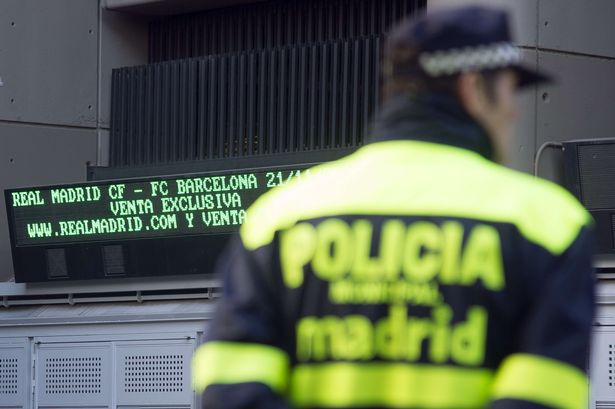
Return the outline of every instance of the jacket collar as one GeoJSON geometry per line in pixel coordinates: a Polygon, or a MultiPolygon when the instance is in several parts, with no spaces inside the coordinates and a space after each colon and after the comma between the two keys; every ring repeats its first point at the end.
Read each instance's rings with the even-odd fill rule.
{"type": "Polygon", "coordinates": [[[425,93],[413,97],[403,96],[393,98],[386,103],[375,121],[371,137],[369,142],[375,142],[393,140],[415,140],[449,145],[473,151],[490,160],[494,159],[493,148],[489,137],[483,128],[474,121],[463,109],[453,96],[435,93],[425,93]]]}

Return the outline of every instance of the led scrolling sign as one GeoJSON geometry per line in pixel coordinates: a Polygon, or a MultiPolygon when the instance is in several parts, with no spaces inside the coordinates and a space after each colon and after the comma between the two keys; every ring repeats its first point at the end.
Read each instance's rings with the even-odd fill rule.
{"type": "Polygon", "coordinates": [[[11,238],[15,247],[64,244],[79,242],[135,239],[176,236],[228,233],[237,231],[246,218],[246,210],[258,197],[273,187],[281,185],[310,173],[308,166],[296,166],[292,168],[269,168],[253,170],[238,170],[197,175],[90,183],[69,185],[5,190],[5,197],[11,232],[11,238]]]}

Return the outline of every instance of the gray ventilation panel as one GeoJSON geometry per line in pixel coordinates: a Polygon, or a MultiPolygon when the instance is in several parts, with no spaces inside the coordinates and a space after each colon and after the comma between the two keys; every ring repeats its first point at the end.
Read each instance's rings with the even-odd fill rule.
{"type": "Polygon", "coordinates": [[[30,362],[28,353],[29,349],[28,341],[15,339],[10,340],[6,339],[0,339],[0,409],[18,409],[27,407],[29,383],[28,384],[30,362]]]}
{"type": "Polygon", "coordinates": [[[615,328],[606,326],[604,327],[595,327],[593,335],[592,346],[590,350],[590,367],[589,374],[592,387],[591,390],[592,394],[589,407],[592,408],[611,409],[615,409],[615,328]]]}
{"type": "Polygon", "coordinates": [[[184,341],[150,342],[130,342],[118,344],[116,350],[117,374],[116,389],[118,406],[145,405],[163,405],[170,407],[178,407],[192,404],[193,394],[190,379],[190,366],[194,343],[193,339],[184,341]]]}
{"type": "Polygon", "coordinates": [[[111,373],[112,355],[111,343],[95,342],[96,343],[54,344],[42,344],[38,346],[38,351],[36,380],[37,384],[36,390],[39,407],[65,407],[69,406],[82,408],[97,407],[107,407],[110,403],[113,378],[111,373]]]}

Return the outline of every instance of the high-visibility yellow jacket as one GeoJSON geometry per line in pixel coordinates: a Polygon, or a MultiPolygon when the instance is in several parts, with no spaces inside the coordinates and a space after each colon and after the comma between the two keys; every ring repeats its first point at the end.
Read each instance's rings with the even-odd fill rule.
{"type": "Polygon", "coordinates": [[[415,408],[544,407],[574,409],[586,407],[588,385],[585,369],[593,309],[592,240],[589,215],[576,200],[559,186],[502,167],[489,159],[489,143],[482,130],[449,101],[426,106],[405,100],[386,111],[376,132],[377,139],[346,158],[317,168],[310,176],[268,193],[253,205],[238,237],[218,266],[224,277],[224,292],[215,317],[206,330],[206,340],[194,357],[194,381],[207,408],[275,408],[298,407],[331,408],[415,408]]]}

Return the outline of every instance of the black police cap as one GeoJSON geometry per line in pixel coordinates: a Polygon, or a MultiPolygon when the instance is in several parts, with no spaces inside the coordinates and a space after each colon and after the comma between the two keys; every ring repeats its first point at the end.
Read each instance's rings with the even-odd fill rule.
{"type": "Polygon", "coordinates": [[[512,44],[509,24],[508,13],[499,9],[480,6],[466,6],[427,12],[421,16],[402,24],[392,31],[390,38],[394,44],[393,47],[410,47],[418,52],[418,64],[423,73],[430,77],[440,77],[470,71],[481,71],[505,68],[510,68],[518,73],[520,87],[552,80],[548,76],[523,65],[520,50],[512,44]]]}

